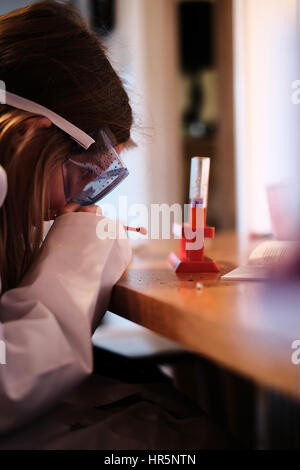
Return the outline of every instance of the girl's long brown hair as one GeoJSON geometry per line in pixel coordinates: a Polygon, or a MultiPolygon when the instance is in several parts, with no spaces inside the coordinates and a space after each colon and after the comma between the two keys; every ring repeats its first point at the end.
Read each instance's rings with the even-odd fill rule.
{"type": "MultiPolygon", "coordinates": [[[[98,38],[88,27],[73,8],[50,0],[38,2],[0,17],[0,80],[4,81],[7,90],[36,102],[54,111],[88,133],[102,127],[108,127],[115,136],[116,144],[129,141],[132,122],[132,112],[127,95],[118,76],[112,67],[98,38]]],[[[39,129],[31,127],[25,132],[23,125],[26,119],[37,116],[0,103],[0,163],[6,170],[8,177],[8,193],[4,204],[0,211],[0,268],[2,280],[2,292],[11,288],[16,287],[35,258],[42,242],[45,211],[46,188],[52,172],[66,157],[72,145],[71,139],[55,126],[39,129]],[[26,172],[27,178],[21,173],[25,165],[30,165],[26,172]],[[22,135],[21,140],[16,137],[22,135]]]]}

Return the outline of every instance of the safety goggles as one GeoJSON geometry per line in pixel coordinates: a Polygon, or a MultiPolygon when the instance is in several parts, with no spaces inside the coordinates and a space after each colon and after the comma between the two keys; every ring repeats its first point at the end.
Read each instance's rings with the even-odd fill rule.
{"type": "Polygon", "coordinates": [[[92,135],[95,141],[87,150],[83,149],[79,144],[75,144],[70,154],[62,164],[62,170],[64,185],[65,197],[67,202],[71,201],[83,205],[93,204],[101,199],[116,187],[129,173],[115,149],[107,132],[101,129],[92,135]]]}
{"type": "Polygon", "coordinates": [[[62,162],[62,171],[65,196],[66,202],[73,202],[83,205],[88,205],[93,204],[101,199],[116,187],[129,173],[127,169],[114,147],[114,138],[109,129],[101,129],[90,134],[87,134],[62,117],[50,110],[34,102],[9,92],[5,91],[4,95],[6,104],[33,113],[46,117],[55,125],[66,133],[76,142],[67,158],[62,162]]]}

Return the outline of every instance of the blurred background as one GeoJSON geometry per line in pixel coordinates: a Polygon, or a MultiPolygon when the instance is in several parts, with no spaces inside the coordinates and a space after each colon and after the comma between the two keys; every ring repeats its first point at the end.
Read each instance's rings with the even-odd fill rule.
{"type": "MultiPolygon", "coordinates": [[[[211,167],[208,209],[208,223],[215,226],[217,230],[236,230],[245,237],[270,234],[272,230],[268,201],[270,190],[286,184],[290,190],[287,199],[288,218],[297,221],[300,213],[299,180],[300,106],[294,98],[296,82],[300,77],[300,45],[299,40],[300,0],[73,0],[60,3],[71,3],[79,10],[108,47],[111,61],[123,79],[129,93],[135,116],[133,139],[139,145],[123,154],[131,175],[104,201],[116,203],[120,195],[128,196],[128,205],[136,203],[188,203],[190,157],[197,155],[211,157],[211,167]]],[[[0,0],[0,14],[31,3],[19,0],[0,0]]],[[[140,333],[150,338],[148,343],[156,350],[159,340],[162,348],[177,347],[141,329],[140,333]]],[[[126,328],[125,324],[112,318],[113,330],[126,328]]]]}

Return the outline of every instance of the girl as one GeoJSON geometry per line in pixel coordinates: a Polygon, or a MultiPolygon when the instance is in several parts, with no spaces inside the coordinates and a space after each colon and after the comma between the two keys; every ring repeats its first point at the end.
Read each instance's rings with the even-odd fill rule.
{"type": "Polygon", "coordinates": [[[6,364],[0,365],[0,433],[15,432],[8,437],[1,437],[0,448],[101,448],[105,449],[132,448],[175,448],[224,447],[227,443],[227,436],[177,393],[169,384],[127,384],[115,379],[94,375],[78,388],[78,384],[92,372],[93,364],[91,335],[107,308],[112,287],[119,278],[131,259],[131,248],[122,228],[117,238],[99,239],[96,233],[97,225],[103,216],[96,216],[96,206],[80,204],[89,196],[80,192],[80,180],[86,181],[86,159],[96,167],[100,165],[98,155],[72,152],[75,137],[83,145],[96,130],[96,145],[103,129],[110,138],[106,155],[115,156],[129,143],[132,120],[132,112],[121,81],[111,66],[96,35],[92,33],[72,8],[49,0],[42,1],[0,17],[0,79],[5,83],[8,101],[0,106],[0,162],[8,176],[8,192],[0,213],[0,264],[2,283],[2,295],[0,305],[0,338],[6,346],[6,364]],[[23,99],[47,108],[47,112],[33,113],[23,99]],[[43,223],[51,218],[55,220],[43,242],[43,223]],[[30,425],[29,421],[43,413],[43,417],[30,425]],[[56,410],[44,415],[56,403],[56,410]],[[26,430],[15,430],[26,424],[26,430]],[[70,193],[71,203],[65,195],[70,193]]]}
{"type": "MultiPolygon", "coordinates": [[[[61,394],[78,383],[92,371],[91,333],[107,308],[111,289],[130,261],[131,249],[127,238],[101,240],[95,235],[98,222],[95,205],[84,206],[74,203],[66,204],[62,174],[62,164],[74,145],[74,140],[45,117],[39,116],[5,104],[0,104],[0,162],[7,172],[8,192],[0,214],[0,264],[2,285],[0,338],[4,340],[6,348],[6,365],[0,366],[0,431],[7,431],[35,416],[58,399],[61,394]],[[55,221],[41,249],[44,221],[55,217],[55,221]]],[[[119,78],[112,68],[99,42],[71,8],[46,0],[0,17],[0,77],[9,93],[31,100],[55,112],[85,132],[108,127],[116,139],[115,149],[119,152],[130,136],[132,114],[128,99],[119,78]]]]}

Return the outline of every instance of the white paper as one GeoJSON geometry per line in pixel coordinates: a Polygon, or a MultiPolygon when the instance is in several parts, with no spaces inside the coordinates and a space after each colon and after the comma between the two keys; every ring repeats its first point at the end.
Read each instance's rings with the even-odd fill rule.
{"type": "Polygon", "coordinates": [[[268,278],[269,276],[268,275],[269,271],[265,266],[259,265],[245,265],[239,267],[228,273],[222,276],[221,279],[228,280],[264,280],[268,278]]]}

